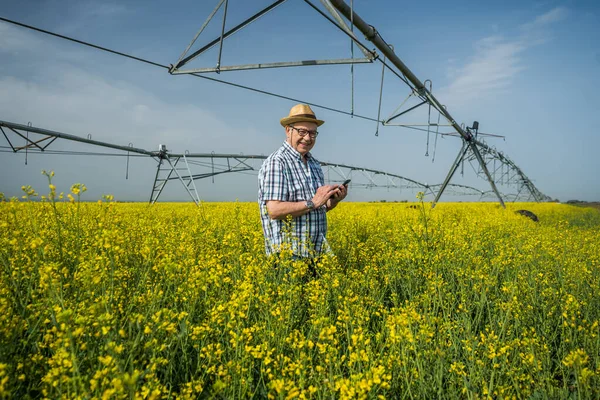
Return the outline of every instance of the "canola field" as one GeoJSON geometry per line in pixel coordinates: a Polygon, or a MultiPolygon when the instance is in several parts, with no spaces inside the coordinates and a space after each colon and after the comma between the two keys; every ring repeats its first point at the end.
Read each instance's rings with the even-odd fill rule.
{"type": "Polygon", "coordinates": [[[506,211],[494,203],[442,203],[432,210],[428,203],[342,203],[329,214],[329,241],[336,256],[322,257],[317,266],[319,277],[309,277],[307,264],[283,254],[276,264],[265,256],[257,203],[155,204],[120,204],[108,196],[94,204],[78,201],[84,186],[74,185],[70,194],[59,196],[51,184],[51,192],[41,202],[32,188],[25,187],[25,199],[0,201],[0,398],[162,399],[167,398],[407,398],[481,399],[486,398],[600,398],[600,212],[558,204],[508,204],[506,211]],[[513,212],[522,207],[539,215],[539,224],[513,212]]]}

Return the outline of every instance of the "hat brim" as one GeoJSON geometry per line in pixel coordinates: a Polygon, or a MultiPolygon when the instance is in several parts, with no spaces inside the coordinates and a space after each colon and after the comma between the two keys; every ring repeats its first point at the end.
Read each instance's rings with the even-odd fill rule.
{"type": "Polygon", "coordinates": [[[284,127],[291,124],[299,122],[312,122],[317,124],[317,126],[321,126],[325,121],[313,118],[301,116],[294,116],[292,117],[286,117],[281,119],[280,122],[283,127],[284,127]]]}

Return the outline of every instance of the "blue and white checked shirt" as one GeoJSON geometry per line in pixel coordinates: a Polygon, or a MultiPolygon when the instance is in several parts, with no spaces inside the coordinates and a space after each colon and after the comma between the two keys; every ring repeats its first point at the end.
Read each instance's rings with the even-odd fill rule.
{"type": "Polygon", "coordinates": [[[271,254],[279,252],[282,246],[291,248],[294,255],[305,257],[312,257],[316,254],[330,251],[326,239],[327,225],[325,205],[288,222],[284,220],[274,220],[269,217],[266,205],[266,201],[273,200],[292,202],[306,201],[313,198],[318,187],[324,185],[324,176],[320,164],[311,154],[307,152],[307,164],[303,162],[302,155],[298,152],[288,143],[284,142],[282,146],[265,160],[259,172],[258,179],[259,184],[258,199],[261,215],[261,219],[265,240],[266,253],[271,254]]]}

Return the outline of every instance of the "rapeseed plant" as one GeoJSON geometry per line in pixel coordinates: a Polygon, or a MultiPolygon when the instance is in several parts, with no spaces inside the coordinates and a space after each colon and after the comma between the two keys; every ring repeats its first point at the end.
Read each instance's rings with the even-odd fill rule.
{"type": "Polygon", "coordinates": [[[93,398],[326,398],[529,398],[600,398],[600,215],[597,211],[556,204],[509,204],[506,211],[491,203],[440,204],[433,210],[420,198],[416,209],[407,204],[341,204],[329,216],[329,241],[334,253],[318,260],[319,278],[306,280],[307,265],[284,252],[274,268],[272,259],[266,258],[257,204],[203,203],[201,208],[188,204],[119,204],[109,195],[94,204],[80,201],[86,186],[75,183],[66,196],[58,194],[47,171],[49,194],[41,196],[30,186],[23,186],[24,200],[0,198],[0,334],[0,397],[93,398]],[[541,217],[537,224],[512,212],[526,207],[541,217]]]}

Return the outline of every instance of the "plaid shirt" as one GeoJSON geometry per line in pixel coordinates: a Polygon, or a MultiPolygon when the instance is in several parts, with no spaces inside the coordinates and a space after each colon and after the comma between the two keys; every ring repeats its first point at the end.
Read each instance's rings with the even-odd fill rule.
{"type": "Polygon", "coordinates": [[[266,253],[271,254],[279,252],[282,245],[290,246],[295,256],[310,257],[315,254],[330,250],[326,240],[327,225],[325,205],[308,213],[293,219],[289,222],[282,220],[274,220],[269,217],[266,205],[266,201],[273,200],[289,202],[307,201],[313,198],[318,187],[324,185],[324,176],[320,164],[311,154],[307,153],[307,164],[303,162],[301,154],[291,147],[290,143],[284,142],[282,146],[265,160],[259,172],[258,179],[259,184],[258,199],[261,215],[261,219],[265,240],[266,253]]]}

